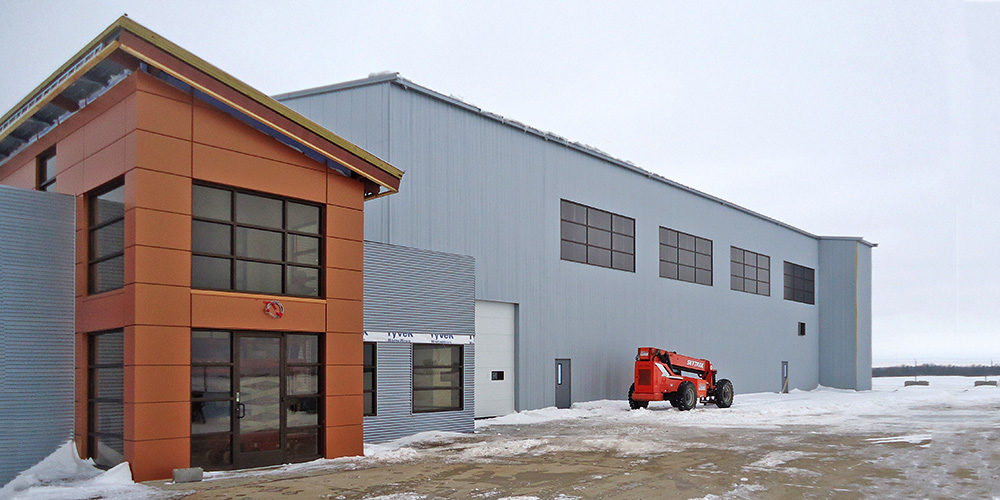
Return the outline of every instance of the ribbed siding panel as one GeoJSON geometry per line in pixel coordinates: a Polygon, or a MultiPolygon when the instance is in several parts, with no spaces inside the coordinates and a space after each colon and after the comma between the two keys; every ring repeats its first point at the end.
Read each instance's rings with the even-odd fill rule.
{"type": "Polygon", "coordinates": [[[72,196],[24,190],[0,186],[0,484],[5,484],[20,472],[43,458],[72,436],[74,408],[74,323],[75,201],[72,196]]]}
{"type": "MultiPolygon", "coordinates": [[[[469,335],[474,333],[475,321],[474,297],[475,289],[475,263],[471,257],[370,242],[366,242],[364,288],[365,330],[469,335]]],[[[412,345],[408,343],[378,343],[377,348],[376,397],[376,416],[364,417],[365,441],[374,443],[386,441],[425,431],[474,432],[474,345],[464,345],[464,392],[463,411],[412,414],[412,345]]]]}
{"type": "Polygon", "coordinates": [[[474,432],[474,345],[465,345],[463,354],[464,362],[464,395],[463,410],[457,411],[412,414],[412,345],[408,343],[378,343],[377,348],[377,398],[376,416],[368,416],[364,418],[364,438],[366,442],[375,443],[383,442],[425,431],[474,432]]]}
{"type": "Polygon", "coordinates": [[[871,248],[854,241],[820,239],[820,262],[818,287],[819,309],[819,380],[821,385],[846,389],[868,390],[871,386],[871,248]]]}

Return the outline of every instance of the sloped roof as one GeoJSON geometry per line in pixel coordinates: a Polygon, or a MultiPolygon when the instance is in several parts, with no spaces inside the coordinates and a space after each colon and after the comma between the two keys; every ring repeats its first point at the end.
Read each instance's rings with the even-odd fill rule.
{"type": "Polygon", "coordinates": [[[403,172],[385,161],[330,131],[125,16],[118,19],[46,79],[0,119],[0,166],[19,151],[105,92],[133,71],[146,71],[212,102],[280,141],[330,166],[361,177],[371,187],[365,191],[368,198],[397,192],[403,172]]]}
{"type": "Polygon", "coordinates": [[[459,98],[441,93],[406,79],[397,72],[373,73],[366,78],[275,95],[275,100],[286,100],[385,83],[393,84],[403,89],[416,92],[434,99],[460,108],[550,142],[558,144],[602,160],[655,181],[660,182],[775,224],[798,233],[817,239],[836,239],[853,240],[874,248],[876,243],[868,242],[861,237],[845,236],[819,236],[749,209],[677,182],[637,166],[629,161],[616,158],[597,148],[586,144],[572,141],[554,133],[535,128],[518,121],[482,109],[459,98]]]}

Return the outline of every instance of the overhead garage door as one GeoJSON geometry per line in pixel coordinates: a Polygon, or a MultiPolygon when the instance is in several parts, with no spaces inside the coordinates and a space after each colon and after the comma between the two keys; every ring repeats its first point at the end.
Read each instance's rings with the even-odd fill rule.
{"type": "Polygon", "coordinates": [[[476,301],[475,306],[475,378],[475,417],[489,417],[507,414],[514,411],[515,376],[514,369],[515,323],[515,304],[489,301],[476,301]]]}

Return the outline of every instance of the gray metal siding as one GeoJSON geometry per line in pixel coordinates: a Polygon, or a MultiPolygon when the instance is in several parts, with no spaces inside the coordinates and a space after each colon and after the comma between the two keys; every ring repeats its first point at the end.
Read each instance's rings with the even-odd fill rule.
{"type": "MultiPolygon", "coordinates": [[[[476,259],[476,299],[518,303],[518,409],[538,408],[554,404],[554,374],[550,368],[555,358],[572,358],[574,401],[624,397],[632,376],[632,360],[637,346],[652,345],[711,359],[740,392],[779,390],[780,361],[789,360],[791,388],[812,389],[819,383],[819,302],[815,306],[783,300],[781,263],[785,260],[820,270],[818,241],[810,236],[677,187],[648,179],[645,175],[511,127],[472,112],[388,83],[310,96],[312,109],[339,109],[360,89],[389,89],[388,129],[374,128],[370,122],[383,120],[381,112],[360,117],[359,121],[327,123],[350,140],[379,145],[371,150],[407,171],[400,193],[366,203],[366,238],[472,256],[476,259]],[[636,219],[636,273],[606,269],[560,260],[559,199],[566,199],[636,219]],[[714,285],[709,287],[658,277],[658,226],[665,226],[713,240],[714,285]],[[729,245],[767,254],[772,260],[771,297],[753,295],[729,290],[729,245]],[[795,327],[805,321],[809,334],[799,338],[795,327]]],[[[299,99],[286,102],[295,109],[299,99]]]]}
{"type": "Polygon", "coordinates": [[[871,248],[851,240],[820,239],[820,266],[818,280],[818,296],[820,300],[820,383],[825,386],[850,389],[866,390],[871,388],[871,248]]]}
{"type": "Polygon", "coordinates": [[[75,202],[73,196],[17,189],[0,185],[0,425],[0,486],[14,478],[16,474],[36,463],[72,437],[74,412],[75,202]]]}
{"type": "MultiPolygon", "coordinates": [[[[464,335],[473,335],[475,326],[475,261],[470,257],[372,242],[365,242],[364,298],[365,302],[364,321],[366,331],[464,335]]],[[[463,411],[412,414],[412,345],[408,343],[377,342],[376,361],[376,416],[364,417],[365,441],[378,443],[425,431],[474,432],[474,345],[464,345],[463,411]]]]}
{"type": "Polygon", "coordinates": [[[412,343],[377,343],[377,371],[376,416],[365,416],[364,421],[364,438],[366,442],[376,443],[383,442],[425,431],[474,432],[474,345],[465,345],[463,353],[464,362],[463,379],[464,390],[463,410],[429,413],[412,414],[412,343]]]}

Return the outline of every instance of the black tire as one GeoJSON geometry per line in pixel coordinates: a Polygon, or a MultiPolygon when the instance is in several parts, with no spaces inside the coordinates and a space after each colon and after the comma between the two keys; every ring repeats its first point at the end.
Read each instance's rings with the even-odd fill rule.
{"type": "Polygon", "coordinates": [[[674,398],[677,403],[677,408],[682,411],[686,411],[692,409],[697,405],[698,399],[696,390],[694,384],[688,381],[684,381],[679,386],[674,398]]]}
{"type": "Polygon", "coordinates": [[[672,407],[677,408],[678,406],[677,400],[676,397],[669,396],[665,396],[665,399],[669,401],[672,407]]]}
{"type": "Polygon", "coordinates": [[[720,408],[728,408],[732,405],[734,397],[734,392],[733,385],[729,379],[721,379],[716,384],[714,395],[715,404],[720,408]]]}
{"type": "Polygon", "coordinates": [[[633,382],[628,391],[628,399],[629,407],[633,410],[643,408],[647,408],[649,403],[648,401],[641,401],[635,400],[631,397],[633,396],[635,386],[633,382]]]}

